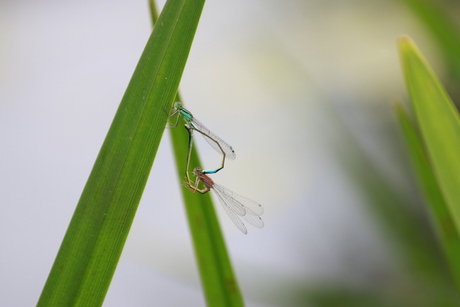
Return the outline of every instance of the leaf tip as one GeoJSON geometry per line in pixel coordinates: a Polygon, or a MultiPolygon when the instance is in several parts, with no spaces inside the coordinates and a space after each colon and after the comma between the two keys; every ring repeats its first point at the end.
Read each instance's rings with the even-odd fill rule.
{"type": "Polygon", "coordinates": [[[402,35],[398,37],[398,45],[401,51],[404,49],[404,50],[413,49],[415,48],[415,45],[413,41],[409,36],[405,35],[402,35]]]}

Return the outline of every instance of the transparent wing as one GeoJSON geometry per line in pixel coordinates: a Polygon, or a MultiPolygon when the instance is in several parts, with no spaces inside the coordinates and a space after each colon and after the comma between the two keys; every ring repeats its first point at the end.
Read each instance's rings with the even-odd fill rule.
{"type": "Polygon", "coordinates": [[[225,153],[227,159],[233,160],[237,157],[236,156],[235,152],[232,147],[215,134],[212,132],[207,128],[200,122],[193,117],[191,120],[191,122],[194,128],[202,132],[204,138],[208,143],[212,147],[219,153],[221,154],[221,150],[217,144],[213,141],[213,139],[218,142],[222,149],[225,153]],[[205,136],[208,135],[209,137],[205,136]]]}
{"type": "Polygon", "coordinates": [[[258,228],[263,228],[264,224],[264,223],[260,216],[258,216],[250,214],[245,214],[247,215],[242,216],[243,219],[250,224],[258,228]]]}
{"type": "Polygon", "coordinates": [[[246,214],[258,216],[262,215],[264,211],[263,207],[257,202],[240,195],[220,185],[214,183],[213,187],[215,191],[222,195],[227,201],[227,202],[232,204],[232,206],[235,210],[238,215],[244,215],[246,214]],[[238,214],[238,212],[242,212],[242,214],[238,214]]]}
{"type": "Polygon", "coordinates": [[[214,184],[212,189],[218,197],[222,204],[226,212],[229,216],[233,222],[242,232],[246,234],[247,230],[244,224],[241,220],[242,218],[247,222],[256,227],[261,228],[265,225],[259,215],[263,214],[263,209],[261,205],[254,201],[232,192],[224,187],[217,184],[214,184]]]}
{"type": "Polygon", "coordinates": [[[225,203],[225,201],[221,196],[220,194],[216,193],[216,194],[220,200],[223,206],[223,207],[227,214],[235,225],[236,225],[239,230],[245,234],[247,234],[247,229],[243,222],[242,222],[240,217],[233,212],[225,203]]]}

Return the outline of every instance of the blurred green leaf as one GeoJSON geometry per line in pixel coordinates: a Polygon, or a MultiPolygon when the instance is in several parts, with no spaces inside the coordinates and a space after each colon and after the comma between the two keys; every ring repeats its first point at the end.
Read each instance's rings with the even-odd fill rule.
{"type": "Polygon", "coordinates": [[[366,307],[370,306],[375,307],[405,307],[409,306],[426,307],[453,307],[458,306],[458,300],[454,300],[450,292],[442,292],[442,289],[435,289],[429,285],[417,282],[405,283],[398,280],[386,280],[381,283],[379,288],[372,289],[368,287],[354,288],[350,285],[339,287],[332,286],[319,289],[309,295],[310,299],[314,306],[323,307],[366,307]]]}
{"type": "Polygon", "coordinates": [[[457,260],[460,259],[460,239],[454,225],[439,187],[425,151],[422,142],[414,124],[409,115],[402,105],[399,103],[395,105],[395,110],[406,143],[416,172],[422,188],[430,206],[431,211],[433,215],[433,221],[448,261],[450,267],[450,271],[456,283],[458,289],[460,290],[460,262],[457,260]]]}
{"type": "Polygon", "coordinates": [[[190,0],[168,0],[154,29],[136,68],[101,149],[76,209],[37,306],[101,306],[104,299],[128,234],[159,145],[167,119],[167,113],[174,100],[200,16],[204,1],[190,0]]]}
{"type": "Polygon", "coordinates": [[[456,2],[429,0],[403,0],[413,12],[418,19],[422,22],[427,30],[431,33],[433,38],[436,40],[442,51],[447,62],[446,68],[447,67],[458,82],[460,81],[460,33],[458,24],[455,20],[456,15],[452,14],[453,9],[455,9],[455,5],[449,8],[448,4],[455,4],[456,2]]]}
{"type": "Polygon", "coordinates": [[[411,39],[407,37],[400,37],[399,45],[403,69],[415,116],[424,143],[436,178],[458,233],[460,228],[460,120],[458,113],[448,95],[411,39]]]}
{"type": "Polygon", "coordinates": [[[405,267],[410,268],[411,273],[415,273],[414,279],[423,278],[437,281],[445,280],[446,274],[442,271],[443,267],[435,238],[431,230],[426,226],[427,222],[426,216],[413,209],[414,205],[413,195],[408,196],[400,191],[400,187],[395,185],[372,158],[363,146],[348,129],[347,125],[340,121],[340,117],[336,115],[334,123],[341,132],[340,138],[337,138],[334,148],[341,148],[337,152],[337,157],[344,168],[348,179],[361,194],[365,203],[378,220],[380,227],[388,234],[399,253],[403,258],[405,267]]]}

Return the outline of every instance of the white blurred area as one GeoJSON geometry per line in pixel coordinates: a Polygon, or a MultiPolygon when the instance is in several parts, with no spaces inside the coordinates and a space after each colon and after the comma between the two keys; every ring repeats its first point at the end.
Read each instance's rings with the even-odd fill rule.
{"type": "MultiPolygon", "coordinates": [[[[236,274],[248,306],[295,306],[285,290],[291,287],[346,279],[348,283],[365,284],[371,274],[394,270],[397,266],[389,239],[382,232],[338,158],[348,152],[361,151],[401,192],[412,188],[396,137],[396,127],[391,115],[391,100],[406,97],[395,40],[402,34],[410,35],[436,67],[433,47],[409,12],[394,1],[238,1],[207,1],[180,87],[186,106],[200,121],[234,147],[238,159],[227,163],[225,169],[212,177],[216,182],[259,202],[265,207],[263,230],[249,227],[249,235],[242,235],[221,209],[217,208],[236,274]]],[[[147,1],[31,1],[4,1],[0,5],[0,156],[0,203],[2,207],[0,241],[0,306],[31,306],[36,304],[80,195],[126,87],[151,31],[147,1]]],[[[105,302],[104,306],[204,306],[204,302],[172,157],[169,135],[165,133],[124,251],[105,302]]],[[[207,145],[198,143],[205,167],[219,163],[219,156],[207,145]]]]}

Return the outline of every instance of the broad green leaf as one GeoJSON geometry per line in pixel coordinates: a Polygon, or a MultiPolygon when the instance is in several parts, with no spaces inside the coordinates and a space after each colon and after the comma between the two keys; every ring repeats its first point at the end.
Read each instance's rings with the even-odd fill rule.
{"type": "Polygon", "coordinates": [[[433,221],[436,227],[437,232],[445,253],[448,263],[450,267],[450,271],[456,283],[457,289],[460,289],[460,262],[457,260],[460,259],[460,238],[457,232],[435,177],[416,127],[407,112],[401,104],[397,103],[395,106],[395,111],[413,164],[422,189],[425,195],[433,217],[433,221]]]}
{"type": "Polygon", "coordinates": [[[460,119],[457,111],[445,90],[411,39],[407,37],[400,37],[399,44],[402,64],[417,124],[421,132],[421,136],[428,155],[429,160],[450,214],[454,222],[457,233],[460,229],[460,119]]]}
{"type": "Polygon", "coordinates": [[[133,220],[162,136],[167,119],[167,112],[173,103],[205,0],[168,0],[159,18],[158,25],[154,29],[136,68],[101,149],[80,199],[37,306],[101,306],[114,273],[133,220]]]}

